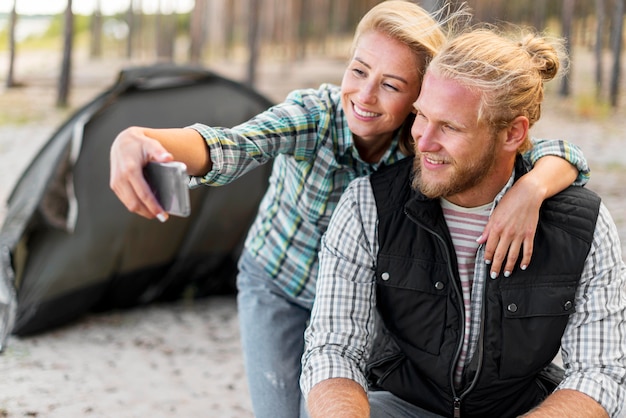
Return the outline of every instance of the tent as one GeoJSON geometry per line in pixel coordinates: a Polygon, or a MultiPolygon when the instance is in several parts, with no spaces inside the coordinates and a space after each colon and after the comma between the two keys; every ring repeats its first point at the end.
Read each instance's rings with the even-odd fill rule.
{"type": "Polygon", "coordinates": [[[186,126],[198,121],[214,126],[235,126],[272,105],[268,100],[251,89],[201,68],[165,65],[124,69],[114,84],[76,112],[53,134],[20,177],[7,202],[7,214],[0,232],[0,342],[3,347],[8,334],[23,335],[35,334],[66,323],[88,312],[130,307],[151,302],[234,292],[236,265],[245,235],[267,186],[270,164],[259,167],[227,186],[198,188],[191,191],[191,216],[187,218],[172,217],[164,224],[129,213],[109,188],[109,148],[117,133],[129,126],[171,127],[186,126]]]}

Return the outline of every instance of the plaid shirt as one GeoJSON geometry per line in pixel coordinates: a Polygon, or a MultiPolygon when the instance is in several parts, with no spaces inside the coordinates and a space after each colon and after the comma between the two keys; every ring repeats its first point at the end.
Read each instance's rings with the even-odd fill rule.
{"type": "MultiPolygon", "coordinates": [[[[370,184],[367,178],[356,180],[347,190],[339,204],[321,245],[319,274],[316,299],[310,325],[305,334],[306,343],[301,380],[302,389],[306,397],[312,387],[323,380],[340,377],[354,380],[368,390],[364,372],[376,325],[375,269],[379,246],[376,204],[370,184]]],[[[566,371],[565,378],[559,387],[571,389],[585,393],[600,403],[612,417],[624,417],[626,413],[626,284],[626,267],[621,257],[621,248],[616,228],[605,206],[602,203],[590,252],[586,260],[575,300],[576,312],[571,315],[562,339],[563,359],[566,371]]],[[[486,267],[484,260],[484,244],[477,254],[471,305],[470,358],[475,349],[480,327],[480,312],[486,267]]],[[[494,207],[512,184],[512,178],[494,201],[494,207]]]]}
{"type": "MultiPolygon", "coordinates": [[[[256,167],[273,159],[274,163],[268,189],[261,203],[258,215],[248,234],[245,246],[267,273],[286,293],[308,303],[313,301],[318,270],[318,253],[322,236],[342,193],[353,179],[371,174],[382,164],[389,165],[405,157],[399,150],[397,136],[379,163],[371,164],[365,162],[359,157],[341,105],[339,86],[324,84],[318,89],[297,90],[289,94],[286,100],[244,123],[231,129],[210,127],[199,124],[192,125],[206,140],[213,165],[212,170],[201,178],[193,178],[191,184],[225,185],[256,167]]],[[[539,141],[528,156],[532,162],[546,155],[556,155],[567,159],[579,168],[581,184],[586,182],[589,170],[581,151],[573,145],[560,141],[539,141]]]]}

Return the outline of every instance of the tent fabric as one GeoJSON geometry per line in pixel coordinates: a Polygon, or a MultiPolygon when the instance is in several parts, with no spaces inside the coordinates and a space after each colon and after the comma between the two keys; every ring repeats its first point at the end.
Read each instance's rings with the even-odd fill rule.
{"type": "Polygon", "coordinates": [[[114,84],[76,112],[53,134],[20,177],[7,202],[7,214],[0,232],[0,343],[3,347],[9,334],[30,335],[64,324],[90,311],[130,307],[159,300],[173,300],[185,294],[197,297],[233,291],[236,263],[248,228],[254,217],[267,186],[271,165],[265,164],[224,187],[204,187],[191,190],[191,216],[187,218],[172,217],[165,223],[145,219],[126,210],[109,188],[109,149],[117,133],[129,126],[171,127],[186,126],[198,121],[214,126],[235,126],[271,106],[270,101],[250,88],[201,68],[168,65],[124,69],[114,84]]]}

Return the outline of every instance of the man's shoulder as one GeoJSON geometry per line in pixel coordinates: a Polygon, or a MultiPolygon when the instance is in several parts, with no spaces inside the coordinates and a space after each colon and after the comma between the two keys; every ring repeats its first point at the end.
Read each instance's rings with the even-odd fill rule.
{"type": "Polygon", "coordinates": [[[382,167],[377,171],[370,175],[370,183],[379,208],[395,206],[399,204],[402,205],[406,202],[411,192],[411,181],[413,162],[413,158],[409,157],[401,160],[390,165],[382,167]]]}
{"type": "Polygon", "coordinates": [[[544,204],[545,208],[557,208],[560,206],[574,205],[572,206],[581,205],[591,208],[599,208],[601,197],[593,191],[584,187],[576,186],[570,186],[552,197],[546,200],[544,204]]]}
{"type": "Polygon", "coordinates": [[[583,187],[575,186],[571,186],[545,201],[542,207],[542,216],[545,221],[555,224],[560,224],[562,228],[568,230],[576,235],[583,236],[588,240],[592,238],[599,212],[601,203],[601,199],[599,195],[592,191],[583,187]]]}

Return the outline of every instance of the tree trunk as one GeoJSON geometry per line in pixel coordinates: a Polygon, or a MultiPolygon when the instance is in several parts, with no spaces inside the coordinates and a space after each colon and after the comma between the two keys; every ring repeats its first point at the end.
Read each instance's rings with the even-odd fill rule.
{"type": "Polygon", "coordinates": [[[18,84],[15,81],[14,72],[14,68],[16,51],[16,47],[15,30],[17,22],[17,17],[16,6],[17,0],[13,0],[13,4],[10,15],[9,26],[8,30],[9,44],[9,64],[7,77],[6,82],[6,87],[9,88],[14,87],[18,84]]]}
{"type": "Polygon", "coordinates": [[[68,99],[71,81],[71,67],[73,47],[73,34],[74,30],[73,25],[74,18],[72,10],[72,0],[67,0],[67,6],[64,14],[65,18],[64,25],[64,36],[63,55],[61,69],[57,102],[57,107],[66,107],[68,104],[68,99]]]}
{"type": "Polygon", "coordinates": [[[307,14],[309,7],[309,2],[306,0],[295,0],[296,2],[294,10],[294,18],[297,25],[296,49],[296,56],[298,60],[302,60],[306,57],[308,48],[309,38],[309,32],[307,14]]]}
{"type": "Polygon", "coordinates": [[[597,102],[601,99],[603,82],[603,56],[605,13],[605,0],[595,0],[596,12],[596,35],[594,51],[595,55],[595,76],[596,98],[597,102]]]}
{"type": "Polygon", "coordinates": [[[190,38],[189,59],[192,64],[199,64],[202,60],[202,55],[205,43],[205,31],[207,7],[206,0],[195,0],[194,8],[191,14],[190,27],[190,38]]]}
{"type": "Polygon", "coordinates": [[[334,0],[332,5],[333,9],[333,35],[344,35],[350,33],[350,21],[349,23],[350,7],[349,0],[334,0]]]}
{"type": "MultiPolygon", "coordinates": [[[[571,59],[572,54],[571,39],[575,5],[575,0],[563,0],[562,13],[562,35],[565,39],[565,46],[567,54],[571,59]]],[[[561,86],[559,93],[562,97],[566,97],[570,95],[570,78],[566,76],[562,78],[561,86]]],[[[573,62],[572,58],[569,62],[573,62]]]]}
{"type": "Polygon", "coordinates": [[[134,10],[134,1],[130,0],[128,8],[126,12],[126,21],[128,30],[127,34],[126,43],[126,59],[132,59],[134,52],[134,48],[133,48],[136,29],[135,24],[136,22],[134,10]]]}
{"type": "Polygon", "coordinates": [[[221,52],[221,54],[224,58],[228,59],[232,58],[237,40],[235,33],[237,29],[237,16],[238,16],[235,2],[231,0],[227,0],[224,7],[225,13],[224,20],[225,24],[223,28],[224,42],[224,47],[221,52]]]}
{"type": "Polygon", "coordinates": [[[546,25],[546,1],[537,1],[532,3],[532,10],[533,14],[532,16],[533,20],[533,24],[536,29],[540,31],[544,29],[546,25]]]}
{"type": "Polygon", "coordinates": [[[253,87],[255,86],[259,52],[259,47],[258,36],[260,32],[259,27],[261,4],[262,0],[249,0],[250,7],[248,9],[248,40],[249,56],[247,70],[246,82],[248,86],[253,87]]]}
{"type": "Polygon", "coordinates": [[[165,0],[159,0],[159,10],[156,17],[156,25],[157,51],[157,59],[161,61],[172,62],[174,61],[174,45],[176,32],[175,27],[176,22],[172,2],[165,0]],[[164,2],[167,4],[164,8],[164,2]]]}
{"type": "Polygon", "coordinates": [[[90,51],[90,58],[100,58],[102,55],[102,23],[101,4],[100,0],[96,0],[94,11],[92,15],[90,24],[91,28],[90,51]]]}
{"type": "Polygon", "coordinates": [[[624,4],[624,0],[616,0],[615,5],[614,22],[613,26],[612,45],[613,64],[612,66],[610,86],[610,103],[612,107],[617,107],[619,96],[619,86],[621,75],[621,64],[622,42],[623,26],[624,4]]]}

